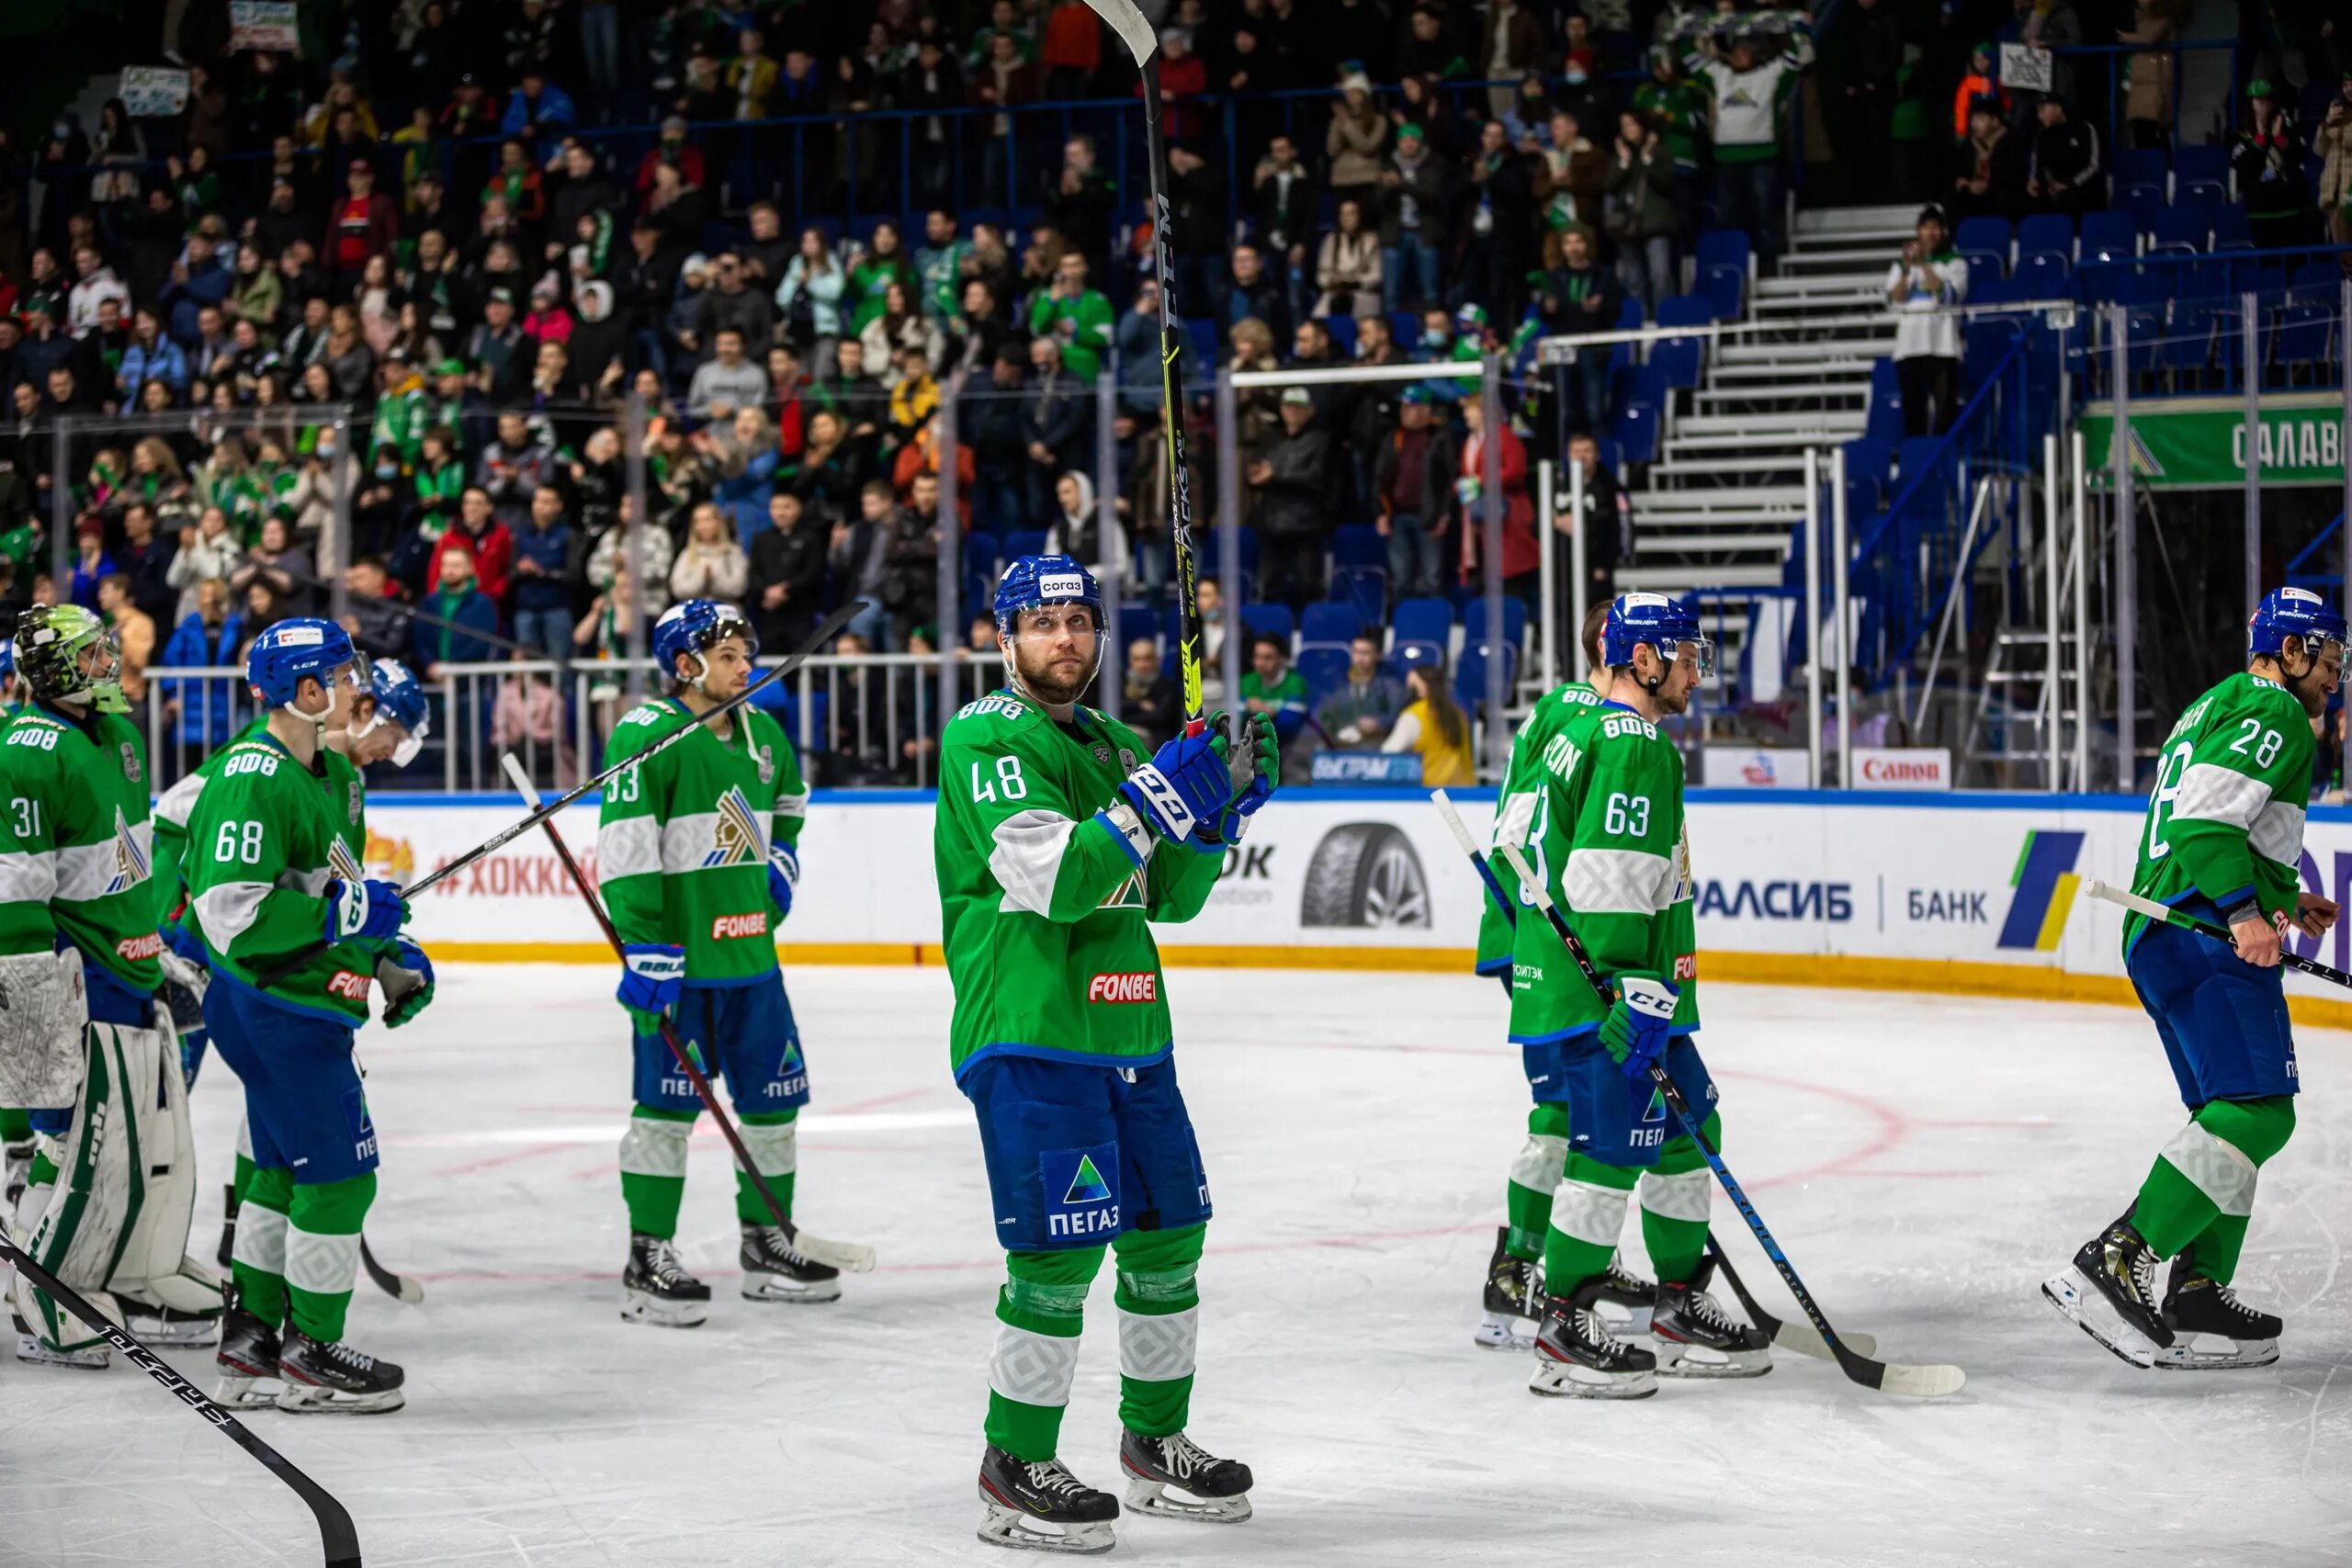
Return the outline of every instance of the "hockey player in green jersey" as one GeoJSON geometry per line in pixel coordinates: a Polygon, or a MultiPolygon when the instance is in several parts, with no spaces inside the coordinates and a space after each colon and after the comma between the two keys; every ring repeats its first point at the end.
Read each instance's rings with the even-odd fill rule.
{"type": "MultiPolygon", "coordinates": [[[[639,705],[618,722],[605,754],[608,768],[686,725],[702,730],[617,776],[604,793],[597,848],[602,887],[626,953],[618,997],[633,1025],[635,1106],[620,1147],[621,1181],[632,1235],[624,1277],[623,1318],[669,1326],[695,1325],[707,1319],[709,1288],[684,1269],[673,1247],[693,1127],[702,1103],[661,1036],[658,1016],[666,1011],[711,1077],[725,1077],[746,1147],[789,1216],[797,1168],[797,1115],[808,1098],[808,1067],[776,957],[774,924],[789,913],[798,872],[797,846],[808,800],[795,750],[779,723],[753,705],[706,720],[701,716],[745,690],[759,644],[747,620],[735,607],[699,598],[671,606],[652,629],[653,652],[673,693],[639,705]]],[[[796,1252],[748,1176],[736,1173],[743,1298],[756,1302],[821,1303],[839,1297],[838,1270],[796,1252]]]]}
{"type": "MultiPolygon", "coordinates": [[[[0,1223],[13,1212],[25,1186],[34,1151],[33,1134],[28,1111],[18,1106],[0,1106],[0,1223]]],[[[0,730],[17,708],[19,700],[12,639],[0,639],[0,730]]]]}
{"type": "MultiPolygon", "coordinates": [[[[0,731],[0,1102],[24,1107],[40,1139],[13,1227],[41,1264],[142,1334],[169,1344],[209,1344],[217,1332],[220,1291],[206,1271],[184,1257],[196,1179],[186,1100],[168,1020],[156,1006],[161,943],[153,916],[146,753],[119,687],[120,659],[108,631],[88,610],[40,605],[20,615],[12,643],[28,701],[0,731]]],[[[106,1344],[20,1277],[13,1292],[22,1359],[38,1363],[104,1367],[106,1344]]]]}
{"type": "Polygon", "coordinates": [[[2230,931],[2234,950],[2192,931],[2130,913],[2122,930],[2126,972],[2157,1031],[2190,1118],[2163,1148],[2126,1213],[2081,1247],[2071,1267],[2045,1283],[2044,1296],[2104,1346],[2135,1366],[2179,1370],[2254,1367],[2276,1361],[2281,1319],[2241,1304],[2231,1288],[2248,1226],[2259,1168],[2282,1150],[2294,1128],[2298,1070],[2280,966],[2281,942],[2292,931],[2315,939],[2335,923],[2337,905],[2301,887],[2299,867],[2315,747],[2312,728],[2343,681],[2347,623],[2315,592],[2289,586],[2268,593],[2249,620],[2249,663],[2190,705],[2165,741],[2139,842],[2132,892],[2230,931]],[[2173,1262],[2160,1299],[2154,1271],[2164,1258],[2173,1262]]]}
{"type": "Polygon", "coordinates": [[[434,996],[433,968],[421,948],[400,933],[408,912],[399,887],[364,875],[365,785],[353,761],[322,743],[324,729],[349,727],[353,707],[371,690],[366,664],[340,626],[300,617],[275,624],[257,637],[248,655],[246,682],[269,716],[262,735],[233,743],[187,813],[184,866],[188,908],[209,970],[202,1007],[213,1045],[243,1086],[254,1166],[237,1228],[232,1266],[235,1298],[222,1332],[220,1403],[236,1408],[271,1403],[288,1412],[379,1413],[401,1407],[403,1371],[344,1342],[347,1311],[358,1265],[362,1223],[375,1193],[378,1142],[353,1055],[355,1030],[367,1021],[371,987],[383,987],[385,1023],[397,1028],[421,1012],[434,996]]]}
{"type": "Polygon", "coordinates": [[[1229,849],[1278,784],[1278,750],[1270,718],[1253,715],[1228,747],[1219,720],[1150,754],[1136,732],[1078,702],[1102,660],[1101,592],[1091,572],[1069,557],[1023,557],[1006,569],[993,601],[1007,685],[959,710],[944,733],[933,851],[955,1002],[950,1051],[956,1081],[977,1111],[1000,1245],[1007,1251],[979,1479],[984,1541],[1058,1552],[1107,1551],[1119,1500],[1081,1484],[1057,1457],[1059,1428],[1075,1374],[1084,1301],[1108,1246],[1116,1257],[1123,1467],[1135,1510],[1227,1523],[1250,1517],[1248,1466],[1210,1455],[1186,1437],[1199,1301],[1194,1280],[1210,1207],[1208,1186],[1179,1086],[1159,953],[1147,923],[1187,921],[1204,908],[1229,849]]]}
{"type": "Polygon", "coordinates": [[[1522,1048],[1531,1082],[1557,1082],[1567,1111],[1568,1153],[1552,1203],[1545,1246],[1546,1314],[1536,1336],[1533,1393],[1580,1397],[1633,1398],[1656,1393],[1656,1376],[1755,1376],[1770,1370],[1769,1342],[1755,1328],[1732,1321],[1704,1290],[1710,1191],[1703,1157],[1687,1130],[1676,1129],[1646,1071],[1659,1061],[1692,1107],[1706,1107],[1705,1135],[1721,1147],[1715,1090],[1680,1014],[1681,987],[1696,971],[1675,906],[1688,897],[1681,758],[1656,721],[1684,711],[1712,657],[1689,608],[1655,593],[1628,593],[1615,600],[1603,630],[1603,659],[1612,676],[1607,702],[1576,713],[1545,745],[1527,782],[1533,799],[1506,824],[1497,841],[1522,845],[1614,997],[1604,1005],[1546,919],[1521,918],[1514,928],[1511,1039],[1522,1048]],[[1657,1354],[1620,1341],[1598,1313],[1630,1192],[1642,1189],[1643,1235],[1659,1280],[1650,1329],[1657,1354]]]}

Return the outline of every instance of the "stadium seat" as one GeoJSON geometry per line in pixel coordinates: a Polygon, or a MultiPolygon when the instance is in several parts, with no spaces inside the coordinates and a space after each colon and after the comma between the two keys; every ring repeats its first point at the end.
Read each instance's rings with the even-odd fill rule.
{"type": "Polygon", "coordinates": [[[2291,301],[2276,315],[2271,332],[2269,356],[2271,364],[2290,371],[2298,367],[2312,369],[2334,360],[2334,310],[2328,303],[2311,300],[2291,301]]]}
{"type": "MultiPolygon", "coordinates": [[[[1162,630],[1159,616],[1148,603],[1138,600],[1122,600],[1118,604],[1119,631],[1122,643],[1130,643],[1138,638],[1147,638],[1156,643],[1161,641],[1162,630]]],[[[1109,657],[1124,658],[1124,650],[1113,650],[1109,657]]]]}
{"type": "Polygon", "coordinates": [[[2137,254],[2137,229],[2133,215],[2126,210],[2108,210],[2085,215],[2080,234],[2080,261],[2086,265],[2095,261],[2128,260],[2137,254]]]}
{"type": "Polygon", "coordinates": [[[2011,245],[2011,231],[2008,220],[1993,214],[1964,219],[1960,224],[1953,240],[1953,250],[1970,265],[1972,288],[1975,283],[1980,266],[1987,277],[2005,277],[2007,274],[2011,245]]]}
{"type": "Polygon", "coordinates": [[[1342,567],[1384,565],[1386,559],[1386,542],[1373,524],[1342,524],[1334,530],[1330,553],[1333,566],[1342,567]]]}
{"type": "Polygon", "coordinates": [[[1442,660],[1449,652],[1453,621],[1453,607],[1445,599],[1430,597],[1398,601],[1390,617],[1390,651],[1393,656],[1408,648],[1422,648],[1442,660]]]}
{"type": "Polygon", "coordinates": [[[2058,254],[2071,262],[2075,254],[2075,236],[2072,218],[2063,214],[2036,214],[2024,219],[2018,228],[2017,255],[2020,268],[2032,257],[2043,254],[2058,254]]]}
{"type": "Polygon", "coordinates": [[[1394,343],[1400,351],[1409,355],[1418,347],[1420,333],[1420,319],[1416,313],[1406,310],[1391,310],[1387,316],[1394,343]]]}
{"type": "Polygon", "coordinates": [[[1351,360],[1354,357],[1357,341],[1357,323],[1354,316],[1348,314],[1339,314],[1317,319],[1329,333],[1336,354],[1341,360],[1351,360]]]}
{"type": "Polygon", "coordinates": [[[1300,623],[1301,645],[1336,644],[1345,646],[1367,625],[1351,604],[1333,601],[1306,604],[1300,623]]]}
{"type": "Polygon", "coordinates": [[[1193,317],[1184,319],[1186,340],[1185,347],[1189,357],[1189,367],[1212,367],[1224,363],[1217,327],[1213,321],[1193,317]]]}
{"type": "MultiPolygon", "coordinates": [[[[1198,530],[1196,536],[1200,547],[1198,570],[1201,576],[1221,576],[1226,530],[1220,527],[1208,527],[1198,530]]],[[[1258,570],[1260,547],[1258,536],[1252,528],[1244,527],[1238,531],[1238,563],[1245,580],[1254,579],[1258,570]]]]}
{"type": "Polygon", "coordinates": [[[1351,651],[1344,646],[1308,644],[1300,648],[1295,667],[1308,692],[1310,707],[1316,706],[1345,683],[1351,660],[1351,651]]]}
{"type": "Polygon", "coordinates": [[[1883,486],[1892,469],[1892,448],[1885,440],[1866,436],[1849,440],[1842,444],[1846,458],[1846,472],[1849,481],[1859,478],[1867,478],[1883,486]]]}
{"type": "Polygon", "coordinates": [[[1295,628],[1293,612],[1286,604],[1260,602],[1244,604],[1241,610],[1241,624],[1252,637],[1270,635],[1281,637],[1287,646],[1295,637],[1295,628]]]}
{"type": "MultiPolygon", "coordinates": [[[[1465,713],[1476,715],[1484,708],[1487,690],[1487,660],[1489,656],[1487,644],[1472,642],[1465,644],[1456,668],[1453,683],[1455,698],[1465,713]]],[[[1504,685],[1507,703],[1517,671],[1519,647],[1514,644],[1505,644],[1501,649],[1504,685]]]]}
{"type": "Polygon", "coordinates": [[[2212,207],[2225,204],[2230,198],[2230,149],[2217,144],[2183,145],[2175,151],[2173,162],[2173,197],[2176,206],[2187,204],[2212,207]]]}
{"type": "Polygon", "coordinates": [[[1613,469],[1622,479],[1623,463],[1647,464],[1657,460],[1660,447],[1660,409],[1654,403],[1633,401],[1620,405],[1612,418],[1613,443],[1621,449],[1622,460],[1613,469]]]}
{"type": "Polygon", "coordinates": [[[2149,185],[2163,188],[2169,177],[2165,152],[2160,148],[2132,148],[2120,151],[2115,157],[2115,176],[2119,186],[2149,185]]]}
{"type": "MultiPolygon", "coordinates": [[[[1505,640],[1515,647],[1523,645],[1527,622],[1527,608],[1525,601],[1507,594],[1503,601],[1505,640]]],[[[1487,602],[1481,591],[1465,603],[1463,619],[1465,637],[1474,642],[1484,642],[1487,637],[1487,602]]]]}
{"type": "Polygon", "coordinates": [[[1752,254],[1747,235],[1740,230],[1709,230],[1699,234],[1694,257],[1694,277],[1696,291],[1709,300],[1717,320],[1737,320],[1743,316],[1752,254]]]}
{"type": "Polygon", "coordinates": [[[2198,378],[2199,385],[2210,367],[2213,337],[2212,313],[2204,306],[2184,302],[2175,310],[2172,321],[2165,328],[2154,358],[2154,367],[2175,377],[2175,389],[2184,389],[2177,379],[2184,375],[2198,378]]]}
{"type": "Polygon", "coordinates": [[[2017,323],[1996,319],[1978,319],[1969,321],[1965,329],[1960,389],[1963,398],[1984,384],[2002,360],[2019,330],[2017,323]]]}
{"type": "Polygon", "coordinates": [[[1008,533],[1004,537],[1003,558],[1009,560],[1019,557],[1043,554],[1047,533],[1043,530],[1019,530],[1008,533]]]}
{"type": "Polygon", "coordinates": [[[1892,357],[1878,359],[1873,365],[1866,413],[1865,434],[1890,445],[1902,438],[1904,424],[1901,393],[1892,357]]]}
{"type": "MultiPolygon", "coordinates": [[[[1661,339],[1653,344],[1647,367],[1662,373],[1668,386],[1678,389],[1696,388],[1702,378],[1705,355],[1704,340],[1695,336],[1661,339]]],[[[1670,298],[1660,304],[1657,323],[1661,327],[1700,326],[1712,324],[1714,319],[1712,304],[1702,295],[1682,295],[1670,298]]]]}
{"type": "Polygon", "coordinates": [[[2173,208],[2159,213],[2152,231],[2147,254],[2153,255],[2174,254],[2199,254],[2206,250],[2211,231],[2210,217],[2204,209],[2173,208]]]}
{"type": "Polygon", "coordinates": [[[1626,461],[1624,449],[1620,442],[1614,438],[1603,436],[1596,439],[1600,463],[1612,475],[1621,475],[1626,461]]]}
{"type": "Polygon", "coordinates": [[[2131,212],[2141,232],[2148,232],[2161,214],[2170,207],[2165,187],[2159,185],[2131,185],[2119,187],[2115,197],[2118,205],[2131,212]]]}
{"type": "Polygon", "coordinates": [[[2041,251],[2020,261],[2016,280],[2018,298],[2025,301],[2063,298],[2069,293],[2072,267],[2068,258],[2053,253],[2041,251]]]}
{"type": "Polygon", "coordinates": [[[1348,608],[1363,625],[1377,626],[1385,615],[1388,582],[1385,566],[1337,566],[1332,569],[1327,592],[1329,602],[1348,608]]]}
{"type": "Polygon", "coordinates": [[[2211,210],[2212,250],[2256,249],[2248,216],[2243,204],[2231,203],[2211,210]]]}
{"type": "Polygon", "coordinates": [[[974,531],[964,536],[962,545],[962,569],[967,575],[978,574],[991,577],[995,576],[1000,568],[999,539],[994,534],[974,531]]]}

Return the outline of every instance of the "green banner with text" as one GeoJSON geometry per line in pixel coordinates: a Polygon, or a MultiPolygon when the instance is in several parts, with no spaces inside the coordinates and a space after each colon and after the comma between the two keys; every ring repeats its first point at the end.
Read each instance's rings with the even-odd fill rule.
{"type": "MultiPolygon", "coordinates": [[[[2134,400],[2130,406],[2130,455],[2135,485],[2166,489],[2239,489],[2245,477],[2245,423],[2243,400],[2227,396],[2134,400]]],[[[2342,393],[2329,392],[2269,394],[2261,402],[2260,480],[2267,486],[2340,486],[2343,481],[2342,428],[2346,411],[2342,393]]],[[[2086,478],[2093,488],[2109,489],[2112,482],[2113,406],[2102,399],[2087,405],[2079,424],[2085,439],[2086,478]]]]}

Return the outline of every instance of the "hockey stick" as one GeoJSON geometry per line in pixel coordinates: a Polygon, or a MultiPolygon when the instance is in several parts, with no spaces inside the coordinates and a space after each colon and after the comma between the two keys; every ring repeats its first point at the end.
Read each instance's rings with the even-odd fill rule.
{"type": "MultiPolygon", "coordinates": [[[[622,761],[613,764],[401,889],[402,901],[411,901],[476,861],[493,852],[599,788],[611,779],[686,737],[696,728],[689,724],[651,742],[622,761]]],[[[866,603],[854,599],[830,615],[792,654],[703,716],[707,720],[732,711],[762,690],[789,674],[824,646],[866,603]]],[[[322,939],[254,973],[257,987],[266,990],[332,945],[322,939]]]]}
{"type": "Polygon", "coordinates": [[[379,1290],[407,1304],[419,1304],[424,1299],[421,1283],[413,1279],[400,1275],[384,1267],[375,1257],[363,1234],[360,1244],[360,1258],[362,1266],[368,1278],[379,1290]]]}
{"type": "Polygon", "coordinates": [[[162,1358],[41,1267],[0,1227],[0,1259],[10,1263],[42,1292],[63,1304],[89,1327],[192,1410],[232,1439],[300,1496],[317,1519],[327,1568],[357,1568],[362,1560],[356,1534],[348,1512],[333,1495],[183,1377],[162,1358]]]}
{"type": "MultiPolygon", "coordinates": [[[[1748,1314],[1750,1321],[1781,1348],[1827,1361],[1837,1359],[1826,1341],[1808,1325],[1783,1321],[1764,1310],[1747,1289],[1710,1226],[1706,1246],[1720,1272],[1748,1314]]],[[[1516,927],[1517,915],[1509,897],[1444,790],[1433,791],[1431,799],[1507,921],[1516,927]]],[[[1865,1358],[1876,1355],[1875,1337],[1858,1332],[1842,1335],[1846,1347],[1865,1358]]]]}
{"type": "Polygon", "coordinates": [[[1170,526],[1176,577],[1179,622],[1178,650],[1186,735],[1200,736],[1205,729],[1203,676],[1203,636],[1197,601],[1197,565],[1182,430],[1182,327],[1176,310],[1170,205],[1165,192],[1166,151],[1159,81],[1160,51],[1157,33],[1135,0],[1086,0],[1086,4],[1120,38],[1138,65],[1147,122],[1147,162],[1158,279],[1163,416],[1170,489],[1170,526]]]}
{"type": "MultiPolygon", "coordinates": [[[[2079,886],[2085,895],[2118,905],[2152,919],[2201,934],[2234,948],[2234,937],[2227,928],[2197,918],[2097,878],[2084,878],[2079,886]]],[[[2280,964],[2344,987],[2352,987],[2352,974],[2292,953],[2281,943],[2280,964]]]]}
{"type": "MultiPolygon", "coordinates": [[[[718,1100],[709,1080],[680,1038],[666,1013],[660,1018],[661,1036],[732,1150],[738,1168],[754,1186],[777,1226],[797,1252],[818,1262],[853,1272],[869,1271],[876,1266],[873,1248],[860,1244],[831,1241],[802,1232],[787,1215],[718,1100]]],[[[542,818],[541,827],[617,957],[624,956],[624,943],[601,898],[590,885],[552,818],[542,818]]],[[[537,800],[537,791],[514,753],[507,751],[500,758],[509,778],[526,800],[537,800]]]]}
{"type": "MultiPolygon", "coordinates": [[[[1701,1122],[1660,1063],[1652,1060],[1646,1070],[1660,1097],[1698,1147],[1810,1321],[1851,1381],[1889,1393],[1930,1397],[1954,1393],[1964,1384],[1965,1373],[1956,1366],[1888,1363],[1862,1354],[1840,1340],[1717,1151],[1705,1136],[1701,1122]]],[[[1597,994],[1607,1002],[1614,996],[1517,845],[1506,843],[1499,846],[1538,909],[1543,912],[1597,994]]]]}

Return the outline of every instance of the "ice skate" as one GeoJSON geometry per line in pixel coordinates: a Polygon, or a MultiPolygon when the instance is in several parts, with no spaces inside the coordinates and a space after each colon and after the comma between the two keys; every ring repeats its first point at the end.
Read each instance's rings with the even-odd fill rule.
{"type": "Polygon", "coordinates": [[[1533,1345],[1532,1325],[1541,1314],[1541,1298],[1535,1288],[1540,1264],[1511,1256],[1507,1247],[1508,1227],[1498,1227],[1496,1247],[1491,1257],[1483,1293],[1484,1319],[1474,1335],[1474,1342],[1483,1349],[1526,1350],[1533,1345]]]}
{"type": "Polygon", "coordinates": [[[838,1269],[812,1260],[794,1250],[783,1229],[774,1224],[746,1224],[742,1226],[740,1262],[743,1271],[742,1298],[756,1302],[813,1303],[836,1301],[841,1293],[838,1269]]]}
{"type": "Polygon", "coordinates": [[[215,1359],[220,1375],[213,1396],[217,1404],[232,1410],[274,1408],[286,1387],[280,1374],[281,1340],[277,1329],[258,1317],[231,1304],[220,1318],[219,1348],[215,1359]]]}
{"type": "Polygon", "coordinates": [[[1628,1271],[1618,1255],[1612,1254],[1596,1304],[1612,1333],[1626,1337],[1645,1335],[1651,1332],[1652,1316],[1659,1297],[1659,1285],[1628,1271]]]}
{"type": "Polygon", "coordinates": [[[224,1274],[232,1268],[237,1213],[240,1204],[234,1183],[224,1183],[224,1213],[216,1261],[224,1274]]]}
{"type": "MultiPolygon", "coordinates": [[[[20,1314],[13,1314],[13,1322],[18,1336],[17,1358],[28,1364],[81,1370],[105,1371],[110,1363],[109,1348],[102,1343],[76,1350],[53,1349],[44,1344],[20,1314]]],[[[65,1314],[63,1320],[72,1324],[79,1321],[65,1314]]]]}
{"type": "Polygon", "coordinates": [[[2042,1285],[2043,1295],[2063,1314],[2121,1359],[2143,1369],[2153,1366],[2158,1353],[2171,1346],[2175,1336],[2163,1318],[2154,1296],[2154,1255],[2132,1224],[2129,1212],[2079,1248],[2072,1266],[2042,1285]]]}
{"type": "Polygon", "coordinates": [[[1596,1279],[1580,1287],[1572,1298],[1551,1297],[1534,1346],[1535,1368],[1529,1383],[1530,1392],[1544,1396],[1611,1399],[1645,1398],[1657,1393],[1657,1359],[1649,1350],[1626,1344],[1613,1336],[1594,1307],[1607,1281],[1596,1279]]]}
{"type": "Polygon", "coordinates": [[[119,1299],[125,1314],[125,1327],[136,1337],[152,1346],[192,1348],[210,1347],[220,1342],[220,1314],[217,1309],[210,1312],[192,1311],[125,1295],[119,1299]]]}
{"type": "Polygon", "coordinates": [[[2279,1317],[2250,1309],[2239,1302],[2231,1288],[2189,1271],[2184,1258],[2174,1260],[2162,1309],[2163,1321],[2174,1335],[2173,1343],[2157,1353],[2153,1364],[2159,1370],[2200,1371],[2250,1369],[2274,1364],[2278,1359],[2278,1338],[2284,1326],[2279,1317]]]}
{"type": "Polygon", "coordinates": [[[1133,1513],[1221,1523],[1241,1522],[1250,1518],[1253,1510],[1247,1495],[1254,1480],[1246,1463],[1213,1457],[1181,1432],[1163,1438],[1150,1438],[1126,1430],[1122,1437],[1119,1461],[1127,1479],[1125,1505],[1133,1513]]]}
{"type": "Polygon", "coordinates": [[[278,1363],[285,1388],[276,1403],[278,1409],[289,1413],[376,1414],[399,1410],[404,1404],[402,1368],[378,1359],[345,1343],[323,1343],[291,1328],[285,1335],[278,1363]]]}
{"type": "Polygon", "coordinates": [[[631,1233],[629,1258],[624,1272],[624,1299],[620,1314],[625,1320],[665,1326],[695,1326],[707,1320],[710,1288],[688,1273],[678,1259],[673,1243],[668,1238],[631,1233]]]}
{"type": "Polygon", "coordinates": [[[978,1534],[984,1542],[1006,1548],[1074,1554],[1095,1554],[1110,1551],[1116,1544],[1112,1524],[1120,1512],[1117,1498],[1082,1484],[1058,1459],[1030,1464],[991,1445],[984,1452],[978,1483],[986,1512],[978,1534]]]}
{"type": "Polygon", "coordinates": [[[1761,1330],[1731,1317],[1705,1290],[1713,1271],[1713,1259],[1702,1259],[1689,1283],[1659,1283],[1650,1333],[1656,1347],[1657,1372],[1661,1378],[1723,1379],[1759,1377],[1771,1371],[1771,1345],[1761,1330]]]}

